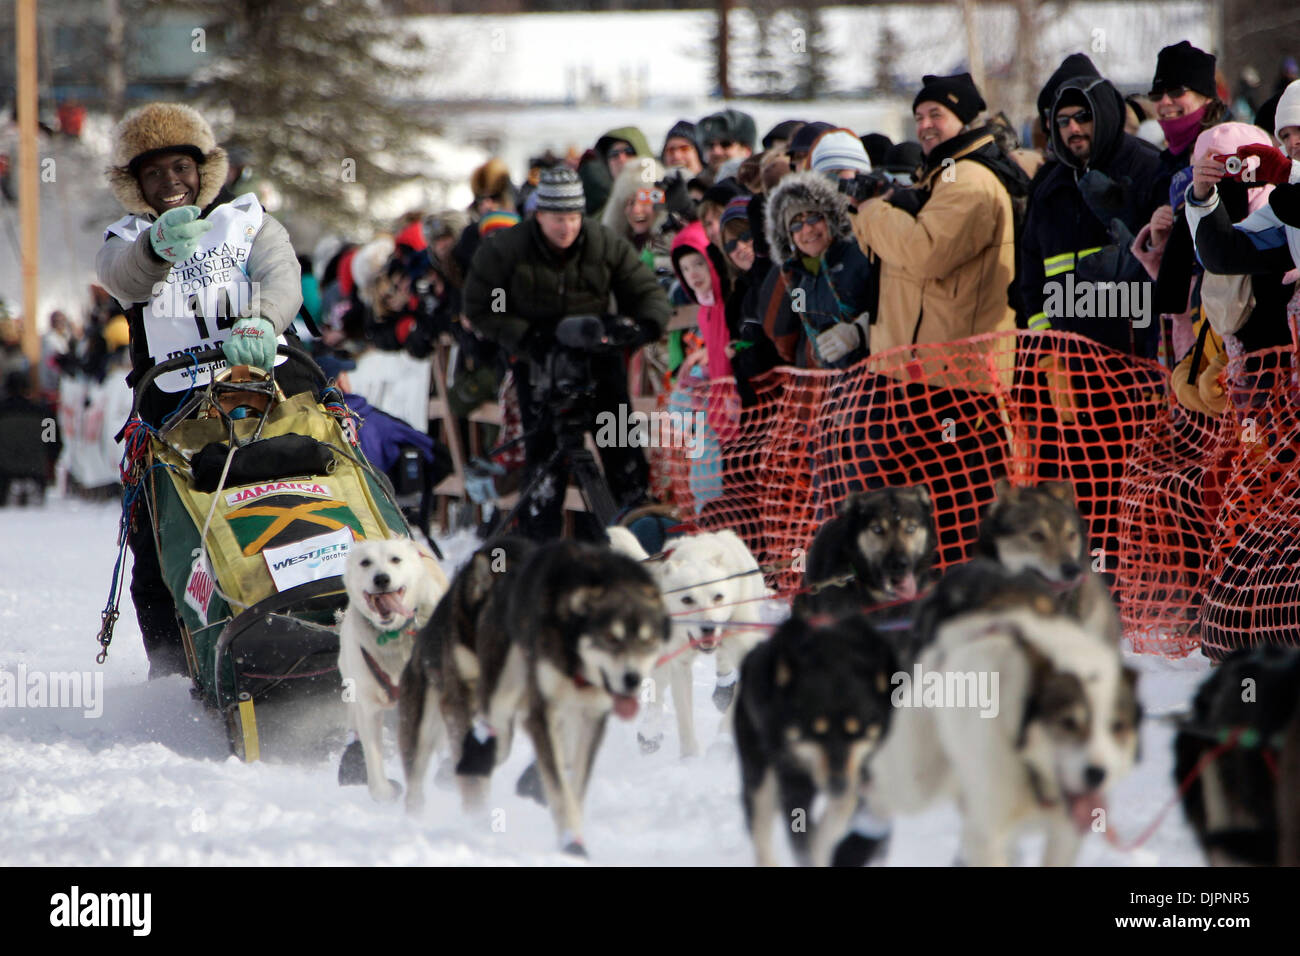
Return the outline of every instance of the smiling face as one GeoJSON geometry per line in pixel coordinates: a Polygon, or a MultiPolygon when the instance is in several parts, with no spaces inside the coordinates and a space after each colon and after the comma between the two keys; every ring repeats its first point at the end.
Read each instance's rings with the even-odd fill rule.
{"type": "Polygon", "coordinates": [[[1157,115],[1159,119],[1175,119],[1194,112],[1209,102],[1209,98],[1195,91],[1181,87],[1164,91],[1158,98],[1153,97],[1156,103],[1157,115]]]}
{"type": "Polygon", "coordinates": [[[831,244],[831,239],[827,221],[823,215],[801,213],[791,218],[789,228],[793,244],[801,254],[810,258],[819,258],[831,244]],[[811,222],[814,217],[817,222],[811,222]]]}
{"type": "Polygon", "coordinates": [[[648,235],[654,223],[655,209],[653,202],[640,202],[634,196],[626,201],[624,207],[625,216],[633,235],[638,236],[648,235]]]}
{"type": "Polygon", "coordinates": [[[200,186],[199,166],[189,154],[180,152],[167,152],[152,157],[140,164],[137,174],[143,198],[159,214],[173,208],[196,204],[200,186]]]}
{"type": "Polygon", "coordinates": [[[730,220],[723,229],[724,249],[733,264],[742,272],[748,272],[755,262],[755,255],[752,235],[748,222],[739,220],[730,220]]]}
{"type": "Polygon", "coordinates": [[[917,138],[921,145],[924,154],[928,156],[936,146],[958,135],[962,130],[963,124],[959,117],[941,104],[934,102],[923,102],[918,104],[914,112],[914,119],[916,124],[917,138]]]}

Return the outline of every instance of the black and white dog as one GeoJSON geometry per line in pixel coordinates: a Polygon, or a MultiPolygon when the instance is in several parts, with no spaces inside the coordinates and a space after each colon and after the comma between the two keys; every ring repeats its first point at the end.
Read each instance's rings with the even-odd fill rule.
{"type": "Polygon", "coordinates": [[[827,866],[857,809],[864,766],[887,731],[891,720],[890,681],[896,665],[893,651],[863,615],[854,615],[817,625],[799,616],[792,617],[744,659],[736,704],[735,733],[741,768],[743,807],[759,865],[774,865],[773,824],[779,817],[790,827],[789,836],[798,863],[827,866]],[[813,803],[821,794],[828,802],[819,819],[813,820],[813,803]]]}
{"type": "Polygon", "coordinates": [[[638,715],[642,682],[650,675],[669,642],[670,627],[658,586],[638,562],[608,549],[566,540],[541,545],[522,565],[489,591],[477,621],[474,641],[477,670],[477,706],[456,767],[458,775],[486,777],[508,754],[515,717],[520,716],[535,748],[537,769],[564,850],[583,856],[582,805],[610,710],[626,721],[638,715]]]}

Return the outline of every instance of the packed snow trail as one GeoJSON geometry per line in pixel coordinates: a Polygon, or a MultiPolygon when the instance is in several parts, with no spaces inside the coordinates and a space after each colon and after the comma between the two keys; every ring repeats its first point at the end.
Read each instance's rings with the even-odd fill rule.
{"type": "MultiPolygon", "coordinates": [[[[461,814],[456,795],[430,784],[425,813],[409,819],[400,804],[375,804],[364,787],[338,788],[335,776],[342,738],[327,741],[328,754],[304,763],[241,763],[229,755],[222,723],[191,698],[186,678],[146,681],[147,665],[126,587],[112,650],[101,668],[95,640],[115,558],[118,505],[52,498],[43,509],[0,510],[0,666],[11,672],[82,672],[102,675],[102,715],[90,718],[79,708],[0,707],[0,865],[576,865],[557,850],[549,813],[514,795],[514,781],[532,757],[526,736],[520,735],[508,763],[494,776],[490,815],[474,821],[461,814]]],[[[689,761],[679,760],[674,720],[667,720],[664,747],[650,757],[640,754],[632,725],[611,719],[587,799],[586,843],[594,865],[751,865],[753,856],[740,811],[738,768],[728,740],[714,741],[711,660],[696,669],[697,726],[706,755],[689,761]]],[[[1173,794],[1170,724],[1148,719],[1142,730],[1142,762],[1111,793],[1109,823],[1123,839],[1133,839],[1173,794]]],[[[889,864],[949,866],[957,854],[959,818],[951,805],[896,822],[889,864]]],[[[1177,807],[1140,851],[1117,853],[1096,833],[1085,840],[1080,862],[1086,865],[1200,865],[1203,861],[1177,807]]],[[[1143,704],[1149,717],[1185,707],[1209,667],[1199,656],[1176,662],[1138,656],[1143,704]]],[[[391,718],[385,732],[387,774],[402,780],[391,718]]],[[[443,544],[451,565],[469,554],[474,542],[463,535],[443,544]]],[[[1034,860],[1042,845],[1026,840],[1024,858],[1034,860]]],[[[790,860],[785,840],[778,841],[781,858],[790,860]]]]}

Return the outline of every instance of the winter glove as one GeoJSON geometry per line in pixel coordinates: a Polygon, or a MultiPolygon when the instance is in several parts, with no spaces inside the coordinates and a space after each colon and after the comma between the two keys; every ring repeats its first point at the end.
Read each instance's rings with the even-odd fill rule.
{"type": "Polygon", "coordinates": [[[1293,170],[1293,161],[1279,149],[1271,145],[1255,144],[1248,144],[1239,148],[1236,155],[1243,160],[1249,157],[1258,157],[1259,163],[1251,179],[1245,166],[1239,173],[1226,177],[1246,182],[1269,183],[1280,185],[1288,184],[1293,170]]]}
{"type": "Polygon", "coordinates": [[[1038,361],[1038,368],[1044,374],[1048,396],[1056,407],[1060,421],[1069,423],[1074,421],[1076,405],[1073,393],[1070,372],[1060,364],[1054,355],[1045,355],[1038,361]]]}
{"type": "Polygon", "coordinates": [[[1216,414],[1205,402],[1202,397],[1199,386],[1199,381],[1189,381],[1192,371],[1193,352],[1189,352],[1185,358],[1177,364],[1171,373],[1171,388],[1177,400],[1187,409],[1211,416],[1216,414]]]}
{"type": "Polygon", "coordinates": [[[1294,227],[1300,227],[1300,184],[1278,185],[1271,193],[1269,197],[1269,204],[1272,210],[1279,220],[1286,225],[1294,227]]]}
{"type": "Polygon", "coordinates": [[[1097,169],[1091,169],[1078,180],[1078,187],[1085,203],[1100,222],[1113,224],[1115,220],[1121,221],[1130,231],[1141,217],[1131,200],[1131,182],[1126,179],[1118,181],[1097,169]]]}
{"type": "Polygon", "coordinates": [[[1193,168],[1189,166],[1175,173],[1171,179],[1169,190],[1169,204],[1172,209],[1176,210],[1184,203],[1187,190],[1191,185],[1195,175],[1193,168]]]}
{"type": "Polygon", "coordinates": [[[200,207],[191,205],[168,210],[162,214],[150,228],[149,235],[153,250],[158,257],[170,263],[186,260],[196,252],[199,238],[213,227],[210,221],[197,219],[201,212],[200,207]]]}
{"type": "Polygon", "coordinates": [[[605,317],[604,323],[606,336],[612,345],[637,347],[656,341],[660,338],[660,330],[652,321],[635,319],[622,316],[605,317]]]}
{"type": "Polygon", "coordinates": [[[1227,406],[1227,398],[1226,393],[1219,380],[1220,375],[1226,368],[1226,357],[1224,353],[1217,353],[1211,357],[1207,366],[1197,380],[1197,388],[1201,400],[1211,415],[1217,417],[1223,413],[1227,406]]]}
{"type": "Polygon", "coordinates": [[[825,364],[833,365],[859,349],[866,350],[869,339],[869,321],[867,315],[862,315],[852,322],[841,322],[818,334],[815,340],[817,353],[825,364]]]}
{"type": "Polygon", "coordinates": [[[246,365],[265,370],[270,370],[275,361],[277,341],[274,328],[268,319],[258,317],[240,318],[232,327],[229,338],[222,344],[227,361],[231,366],[246,365]]]}

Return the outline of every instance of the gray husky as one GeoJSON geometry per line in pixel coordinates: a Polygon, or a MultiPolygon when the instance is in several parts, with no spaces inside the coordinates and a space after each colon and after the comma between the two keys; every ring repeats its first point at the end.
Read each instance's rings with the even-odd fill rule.
{"type": "Polygon", "coordinates": [[[538,772],[564,851],[585,856],[582,832],[582,804],[610,710],[628,721],[639,711],[641,688],[669,644],[669,622],[657,584],[639,563],[613,551],[572,541],[556,541],[537,548],[520,567],[489,589],[475,626],[473,662],[461,651],[460,672],[475,671],[474,710],[467,709],[470,700],[456,701],[453,734],[466,725],[455,771],[461,777],[479,777],[480,785],[509,754],[515,716],[521,716],[534,747],[538,772]]]}

